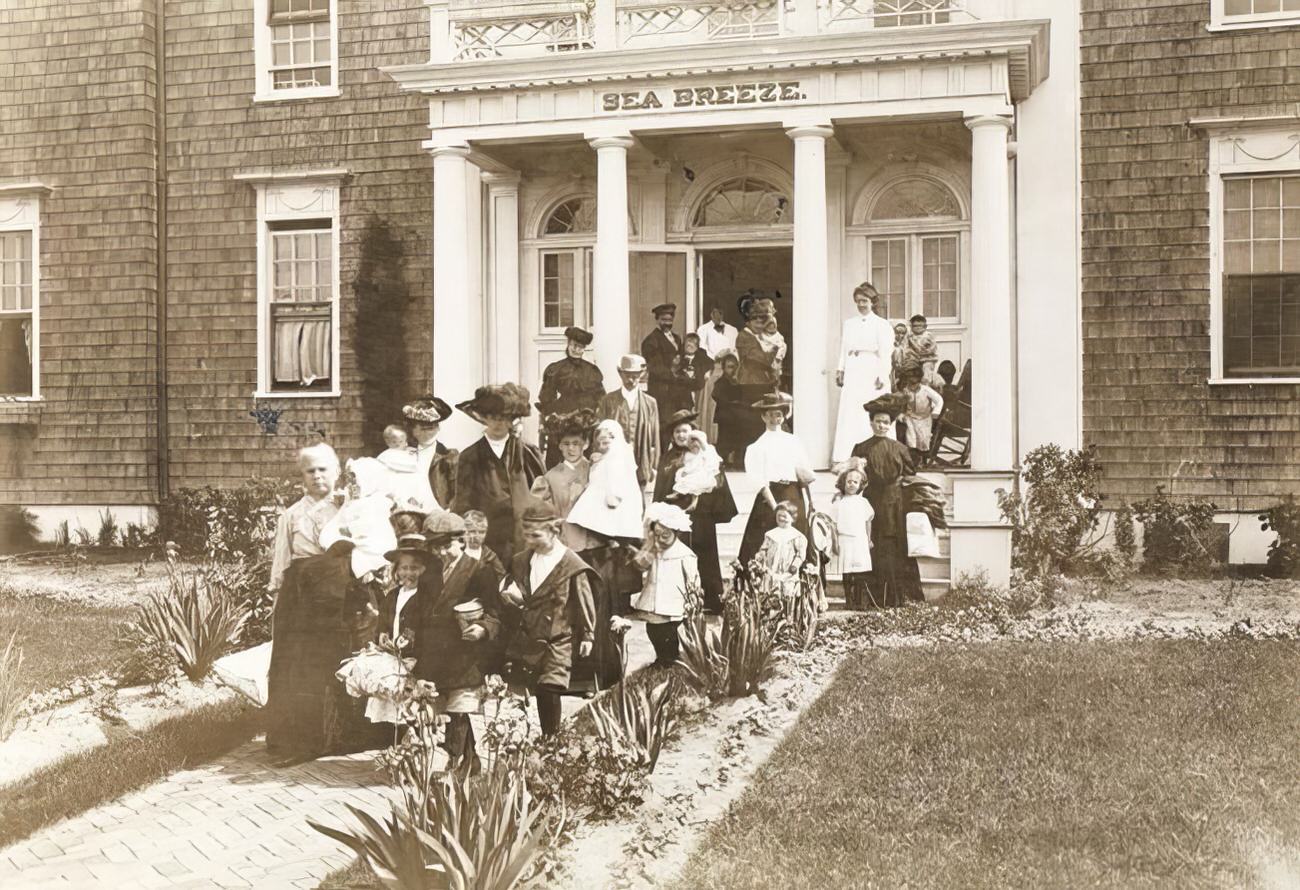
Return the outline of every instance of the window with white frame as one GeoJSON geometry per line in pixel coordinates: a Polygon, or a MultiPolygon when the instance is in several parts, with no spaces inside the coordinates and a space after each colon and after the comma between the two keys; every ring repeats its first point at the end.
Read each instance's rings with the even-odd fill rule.
{"type": "Polygon", "coordinates": [[[1218,29],[1274,26],[1300,23],[1300,0],[1211,0],[1211,29],[1218,29]]]}
{"type": "Polygon", "coordinates": [[[277,177],[273,174],[238,174],[236,178],[254,183],[257,190],[258,214],[258,357],[256,397],[335,396],[340,394],[338,374],[340,351],[339,314],[339,184],[347,171],[320,171],[304,174],[302,179],[277,177]]]}
{"type": "Polygon", "coordinates": [[[339,94],[337,83],[337,24],[334,0],[256,0],[254,11],[257,21],[255,36],[258,77],[256,98],[261,100],[334,96],[339,94]]]}
{"type": "Polygon", "coordinates": [[[870,280],[881,294],[883,304],[876,309],[882,317],[897,320],[907,319],[916,314],[925,315],[930,322],[960,322],[960,296],[959,233],[938,233],[934,234],[911,234],[870,238],[868,242],[870,271],[870,280]]]}
{"type": "Polygon", "coordinates": [[[541,267],[541,302],[540,325],[543,331],[560,331],[569,326],[587,327],[590,323],[591,311],[591,248],[585,247],[549,248],[540,251],[541,267]]]}
{"type": "Polygon", "coordinates": [[[1287,175],[1228,176],[1223,179],[1222,252],[1222,364],[1224,377],[1300,377],[1300,172],[1287,175]]]}
{"type": "Polygon", "coordinates": [[[0,197],[0,261],[0,398],[35,398],[39,396],[39,351],[38,238],[39,202],[31,196],[8,198],[0,197]]]}

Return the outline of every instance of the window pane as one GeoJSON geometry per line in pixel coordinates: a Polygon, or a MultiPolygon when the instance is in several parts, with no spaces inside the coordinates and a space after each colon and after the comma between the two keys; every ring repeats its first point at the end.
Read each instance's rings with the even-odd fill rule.
{"type": "Polygon", "coordinates": [[[33,369],[31,356],[32,346],[31,338],[32,324],[30,317],[10,317],[0,318],[0,395],[11,396],[30,396],[32,392],[33,369]]]}
{"type": "Polygon", "coordinates": [[[1255,242],[1253,246],[1251,272],[1256,273],[1267,273],[1280,271],[1280,262],[1279,245],[1277,241],[1255,242]]]}
{"type": "Polygon", "coordinates": [[[1280,179],[1276,177],[1256,177],[1251,180],[1252,186],[1252,205],[1256,208],[1280,206],[1280,179]]]}
{"type": "Polygon", "coordinates": [[[1242,210],[1230,211],[1224,213],[1224,235],[1226,240],[1243,240],[1250,238],[1250,225],[1251,215],[1248,211],[1242,210]]]}
{"type": "Polygon", "coordinates": [[[574,324],[574,255],[570,253],[545,253],[543,257],[543,298],[542,327],[547,328],[559,328],[574,324]]]}
{"type": "Polygon", "coordinates": [[[1300,364],[1297,359],[1297,346],[1300,342],[1300,275],[1226,276],[1224,283],[1224,370],[1226,376],[1287,376],[1300,373],[1300,364]]]}
{"type": "Polygon", "coordinates": [[[956,318],[958,301],[956,288],[957,276],[957,263],[956,236],[937,236],[921,238],[923,296],[921,312],[929,318],[956,318]]]}
{"type": "Polygon", "coordinates": [[[1252,225],[1251,236],[1256,239],[1263,238],[1276,238],[1280,232],[1280,211],[1274,208],[1255,210],[1252,216],[1252,225]]]}
{"type": "Polygon", "coordinates": [[[1226,179],[1224,183],[1224,205],[1226,209],[1235,209],[1248,208],[1250,203],[1250,189],[1249,180],[1241,179],[1226,179]]]}

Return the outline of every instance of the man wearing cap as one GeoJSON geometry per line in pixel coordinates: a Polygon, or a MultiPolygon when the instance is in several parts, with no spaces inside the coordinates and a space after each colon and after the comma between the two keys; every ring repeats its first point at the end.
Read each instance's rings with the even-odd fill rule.
{"type": "Polygon", "coordinates": [[[673,329],[677,307],[669,302],[656,306],[652,311],[657,327],[642,340],[640,353],[647,365],[647,391],[666,414],[686,406],[677,404],[679,385],[674,373],[674,363],[682,350],[682,341],[673,329]]]}
{"type": "Polygon", "coordinates": [[[421,508],[443,509],[453,501],[455,495],[457,452],[449,450],[437,440],[441,424],[451,416],[452,409],[445,401],[431,394],[427,394],[404,406],[403,413],[408,422],[411,436],[416,442],[416,476],[427,481],[427,489],[420,492],[421,508]]]}
{"type": "Polygon", "coordinates": [[[451,511],[462,515],[469,510],[478,510],[488,518],[488,530],[484,544],[498,555],[504,564],[522,548],[523,535],[520,519],[524,506],[530,499],[530,490],[534,480],[546,472],[542,456],[536,448],[523,442],[513,431],[514,421],[530,414],[528,389],[513,383],[479,387],[473,399],[460,403],[455,407],[484,426],[484,436],[460,453],[457,469],[456,492],[451,511]]]}
{"type": "MultiPolygon", "coordinates": [[[[547,366],[543,373],[538,403],[544,427],[555,415],[567,415],[585,409],[595,410],[603,394],[603,375],[597,366],[583,358],[585,349],[592,341],[593,335],[584,329],[571,326],[564,331],[567,339],[565,357],[547,366]]],[[[560,462],[561,457],[557,441],[553,442],[548,434],[546,444],[546,467],[551,468],[560,462]]]]}
{"type": "Polygon", "coordinates": [[[620,389],[604,395],[599,402],[598,411],[601,420],[615,419],[623,429],[626,440],[631,444],[636,462],[638,482],[643,486],[653,479],[659,458],[661,443],[658,402],[651,396],[639,389],[638,384],[647,367],[646,359],[636,354],[626,354],[620,360],[618,371],[621,383],[620,389]]]}
{"type": "Polygon", "coordinates": [[[443,511],[430,514],[422,525],[429,549],[438,558],[436,586],[430,585],[424,608],[425,616],[422,637],[416,639],[417,675],[436,684],[439,705],[449,717],[444,743],[454,768],[463,764],[473,772],[479,768],[469,715],[481,712],[484,657],[499,629],[496,580],[491,571],[465,553],[466,524],[461,516],[443,511]]]}

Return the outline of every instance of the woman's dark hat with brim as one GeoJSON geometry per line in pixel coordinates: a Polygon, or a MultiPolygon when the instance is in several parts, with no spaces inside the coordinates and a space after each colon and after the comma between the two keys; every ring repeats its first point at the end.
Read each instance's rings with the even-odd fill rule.
{"type": "Polygon", "coordinates": [[[564,332],[567,340],[577,343],[584,347],[590,345],[593,340],[593,334],[579,327],[573,326],[568,326],[564,332]]]}
{"type": "Polygon", "coordinates": [[[490,416],[500,416],[509,418],[526,417],[531,413],[528,389],[513,383],[504,384],[483,386],[476,389],[474,398],[457,404],[456,408],[477,421],[482,422],[483,418],[490,416]]]}
{"type": "Polygon", "coordinates": [[[398,539],[398,547],[385,553],[384,557],[390,562],[395,562],[398,555],[405,554],[416,556],[427,566],[432,557],[426,548],[426,539],[423,535],[416,533],[404,534],[398,539]]]}
{"type": "Polygon", "coordinates": [[[682,409],[675,412],[661,423],[662,428],[669,430],[675,429],[679,425],[685,423],[695,424],[699,417],[699,413],[688,409],[682,409]]]}
{"type": "Polygon", "coordinates": [[[775,392],[766,395],[758,401],[752,404],[752,408],[760,412],[776,409],[780,409],[789,412],[793,406],[793,398],[788,394],[779,392],[775,392]]]}
{"type": "Polygon", "coordinates": [[[588,407],[571,412],[555,413],[547,415],[543,420],[543,427],[549,440],[558,441],[567,436],[575,436],[588,439],[598,423],[597,413],[588,407]]]}
{"type": "Polygon", "coordinates": [[[403,411],[404,417],[416,423],[441,423],[451,416],[452,408],[443,400],[432,395],[425,395],[404,406],[403,411]]]}
{"type": "Polygon", "coordinates": [[[904,411],[903,401],[893,394],[881,396],[864,404],[863,407],[870,417],[879,414],[887,414],[892,420],[896,420],[904,411]]]}

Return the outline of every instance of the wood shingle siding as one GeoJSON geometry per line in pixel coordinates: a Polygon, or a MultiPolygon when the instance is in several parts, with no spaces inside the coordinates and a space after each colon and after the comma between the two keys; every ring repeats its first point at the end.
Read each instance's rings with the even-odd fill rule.
{"type": "Polygon", "coordinates": [[[1208,138],[1185,124],[1192,118],[1294,113],[1300,98],[1300,26],[1209,32],[1210,0],[1083,0],[1081,62],[1084,409],[1085,441],[1097,445],[1106,468],[1105,491],[1113,501],[1143,499],[1162,483],[1176,495],[1214,500],[1222,509],[1253,510],[1276,501],[1283,492],[1300,493],[1300,386],[1289,384],[1211,386],[1208,138]]]}

